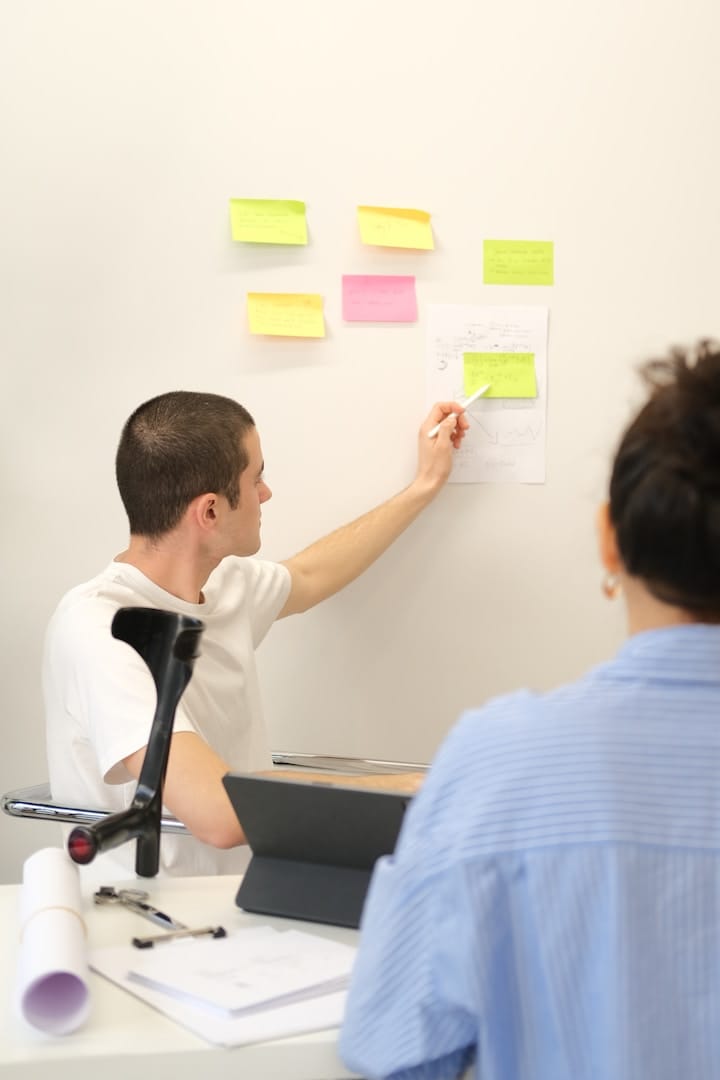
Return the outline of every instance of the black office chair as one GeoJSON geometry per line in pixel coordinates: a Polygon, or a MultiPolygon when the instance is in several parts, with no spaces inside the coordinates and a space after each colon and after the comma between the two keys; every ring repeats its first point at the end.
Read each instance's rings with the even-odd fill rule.
{"type": "Polygon", "coordinates": [[[133,800],[129,808],[92,823],[77,825],[68,837],[68,852],[73,861],[82,864],[90,863],[98,853],[112,849],[132,839],[137,839],[135,870],[139,876],[152,877],[158,874],[163,790],[176,707],[191,677],[204,625],[200,620],[161,610],[145,608],[122,608],[115,615],[112,625],[113,636],[131,645],[145,661],[153,677],[157,692],[157,702],[144,759],[133,800]]]}

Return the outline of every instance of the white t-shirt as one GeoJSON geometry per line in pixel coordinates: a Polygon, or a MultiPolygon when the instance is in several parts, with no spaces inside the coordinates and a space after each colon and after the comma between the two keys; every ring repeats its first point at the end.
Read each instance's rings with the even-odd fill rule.
{"type": "MultiPolygon", "coordinates": [[[[200,735],[236,772],[270,768],[272,763],[263,719],[255,652],[282,608],[290,591],[290,574],[284,566],[257,559],[228,557],[213,571],[203,590],[204,604],[187,603],[159,588],[134,566],[114,561],[96,578],[71,590],[61,601],[47,628],[43,666],[49,774],[53,798],[66,804],[117,811],[131,804],[136,785],[121,761],[146,745],[156,705],[155,685],[147,665],[133,647],[112,637],[110,626],[116,612],[120,607],[141,606],[163,609],[201,619],[205,625],[191,679],[177,707],[173,731],[193,731],[200,735]]],[[[174,874],[237,873],[247,864],[247,849],[218,850],[191,837],[162,833],[161,870],[174,874]]],[[[116,867],[122,864],[131,875],[134,869],[135,843],[129,843],[111,853],[116,867]]]]}

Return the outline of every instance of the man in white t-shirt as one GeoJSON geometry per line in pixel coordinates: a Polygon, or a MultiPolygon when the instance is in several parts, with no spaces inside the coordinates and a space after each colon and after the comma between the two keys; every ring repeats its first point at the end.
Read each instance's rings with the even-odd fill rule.
{"type": "MultiPolygon", "coordinates": [[[[276,618],[305,611],[340,590],[371,565],[431,501],[449,477],[453,450],[459,446],[469,423],[458,403],[436,404],[420,430],[417,472],[412,484],[386,502],[280,564],[253,558],[260,546],[261,505],[270,498],[259,437],[251,415],[237,402],[217,395],[177,391],[150,400],[136,409],[123,428],[116,459],[117,482],[130,524],[129,546],[96,578],[71,590],[61,601],[48,626],[43,666],[50,785],[55,800],[116,811],[130,804],[142,764],[155,705],[155,686],[145,662],[131,646],[112,637],[110,626],[116,610],[128,606],[155,607],[200,618],[205,626],[192,677],[177,708],[164,790],[164,806],[187,826],[192,836],[162,836],[162,870],[180,875],[238,871],[244,864],[244,835],[220,781],[227,771],[258,771],[270,766],[254,652],[276,618]],[[428,438],[428,431],[439,422],[438,437],[428,438]]],[[[119,848],[122,862],[131,870],[134,852],[119,848]]]]}

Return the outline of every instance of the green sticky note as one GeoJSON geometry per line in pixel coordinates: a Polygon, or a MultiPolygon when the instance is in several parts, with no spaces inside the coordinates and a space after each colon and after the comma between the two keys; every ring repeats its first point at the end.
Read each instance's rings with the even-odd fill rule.
{"type": "Polygon", "coordinates": [[[230,202],[231,231],[233,240],[248,243],[298,245],[307,245],[306,207],[303,201],[268,199],[250,199],[232,198],[230,202]]]}
{"type": "Polygon", "coordinates": [[[482,385],[490,383],[490,388],[482,398],[533,398],[537,396],[537,385],[533,353],[470,352],[463,355],[464,395],[469,396],[482,385]]]}
{"type": "Polygon", "coordinates": [[[484,240],[483,245],[483,283],[488,284],[525,285],[552,285],[554,280],[554,244],[550,241],[526,241],[484,240]]]}

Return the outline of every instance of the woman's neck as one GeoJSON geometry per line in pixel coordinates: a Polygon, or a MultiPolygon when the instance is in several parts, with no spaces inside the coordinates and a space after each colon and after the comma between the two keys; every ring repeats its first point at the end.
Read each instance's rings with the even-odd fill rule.
{"type": "Polygon", "coordinates": [[[654,596],[640,579],[622,575],[621,579],[622,589],[626,603],[628,632],[631,636],[645,631],[702,622],[706,621],[681,608],[667,603],[654,596]]]}

